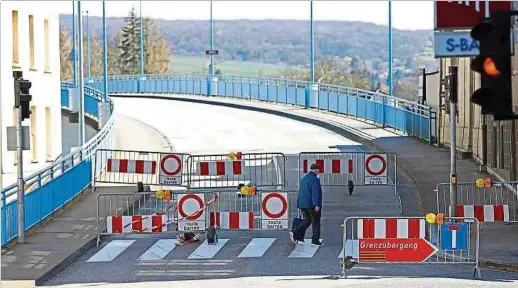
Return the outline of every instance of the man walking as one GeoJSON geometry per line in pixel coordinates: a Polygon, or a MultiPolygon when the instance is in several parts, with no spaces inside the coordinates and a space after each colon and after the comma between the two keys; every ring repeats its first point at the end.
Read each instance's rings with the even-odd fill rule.
{"type": "Polygon", "coordinates": [[[290,240],[293,242],[298,241],[302,241],[300,235],[304,235],[307,228],[312,224],[312,242],[311,244],[320,246],[324,243],[320,239],[320,223],[322,204],[322,192],[320,180],[317,176],[319,173],[320,168],[318,164],[312,164],[310,167],[310,172],[304,176],[300,183],[299,192],[297,202],[297,206],[301,211],[303,218],[303,222],[298,226],[294,228],[290,234],[290,240]]]}

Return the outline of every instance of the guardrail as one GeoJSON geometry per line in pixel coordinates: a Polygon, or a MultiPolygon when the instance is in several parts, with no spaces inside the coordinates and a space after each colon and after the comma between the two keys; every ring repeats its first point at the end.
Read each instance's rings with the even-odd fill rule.
{"type": "MultiPolygon", "coordinates": [[[[391,128],[432,143],[436,141],[437,118],[436,113],[429,107],[406,100],[366,90],[342,86],[302,81],[268,78],[259,78],[236,76],[219,76],[211,79],[209,75],[183,74],[155,74],[141,76],[135,75],[109,76],[108,90],[110,94],[158,93],[165,94],[184,94],[228,97],[249,100],[261,101],[287,105],[297,106],[350,116],[362,121],[370,122],[385,128],[391,128]]],[[[103,78],[90,78],[87,85],[100,89],[103,84],[103,78]]]]}
{"type": "MultiPolygon", "coordinates": [[[[92,156],[98,148],[113,148],[115,144],[115,120],[111,117],[99,132],[79,149],[64,156],[58,161],[54,162],[47,167],[25,178],[26,189],[25,202],[25,230],[29,229],[36,225],[72,200],[89,186],[93,178],[92,171],[92,156]]],[[[8,242],[17,237],[18,214],[17,199],[18,186],[14,184],[5,188],[1,192],[1,243],[4,247],[8,242]]],[[[97,103],[102,101],[103,93],[93,88],[85,86],[85,114],[98,118],[97,103]]],[[[72,83],[62,82],[61,89],[62,108],[68,108],[68,89],[73,87],[72,83]]],[[[111,113],[113,110],[113,103],[108,99],[111,113]]]]}

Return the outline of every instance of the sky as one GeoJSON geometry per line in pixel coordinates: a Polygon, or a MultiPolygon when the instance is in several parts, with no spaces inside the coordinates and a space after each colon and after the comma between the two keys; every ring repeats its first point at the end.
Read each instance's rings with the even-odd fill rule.
{"type": "MultiPolygon", "coordinates": [[[[213,16],[215,20],[246,19],[292,19],[307,20],[310,16],[309,1],[213,1],[213,16]]],[[[342,20],[371,22],[383,25],[388,25],[388,1],[317,1],[313,3],[314,20],[342,20]]],[[[144,17],[158,18],[170,20],[205,20],[210,18],[210,1],[142,1],[142,9],[144,17]]],[[[392,19],[393,27],[399,29],[433,29],[433,1],[392,1],[392,19]]],[[[107,16],[126,16],[132,5],[139,12],[140,1],[106,1],[107,16]]],[[[81,10],[88,10],[90,15],[102,16],[102,1],[81,1],[81,10]]],[[[63,14],[72,14],[72,1],[47,1],[63,14]]]]}

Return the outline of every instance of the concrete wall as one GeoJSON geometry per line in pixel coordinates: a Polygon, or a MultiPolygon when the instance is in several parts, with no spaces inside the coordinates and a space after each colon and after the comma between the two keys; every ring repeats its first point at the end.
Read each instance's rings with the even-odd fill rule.
{"type": "MultiPolygon", "coordinates": [[[[1,172],[9,174],[16,173],[16,157],[15,152],[7,152],[6,127],[15,125],[13,70],[22,70],[24,78],[33,82],[30,91],[32,97],[31,106],[34,105],[33,120],[29,119],[25,120],[22,125],[31,127],[31,151],[24,151],[24,170],[28,173],[41,169],[62,153],[61,135],[60,70],[59,47],[59,15],[56,9],[44,1],[2,1],[0,18],[1,24],[1,60],[0,115],[0,149],[0,164],[1,172]],[[18,11],[18,61],[14,61],[13,44],[13,10],[18,11]],[[31,55],[29,15],[32,15],[34,62],[31,66],[31,55]],[[45,20],[48,20],[48,46],[45,50],[45,20]],[[48,66],[44,61],[48,50],[48,66]],[[47,117],[47,109],[50,109],[49,117],[47,117]],[[50,153],[46,153],[49,146],[50,153]],[[36,148],[37,154],[33,153],[36,148]]],[[[11,183],[0,183],[4,187],[11,183]]]]}

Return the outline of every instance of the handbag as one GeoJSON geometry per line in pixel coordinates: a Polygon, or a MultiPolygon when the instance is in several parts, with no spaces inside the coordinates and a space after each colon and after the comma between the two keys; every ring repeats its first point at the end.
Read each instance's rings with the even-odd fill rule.
{"type": "MultiPolygon", "coordinates": [[[[294,217],[292,224],[292,233],[295,229],[295,228],[301,224],[302,224],[303,220],[302,214],[300,209],[297,209],[297,215],[298,216],[294,217]]],[[[295,240],[303,240],[305,236],[305,232],[304,230],[303,235],[294,235],[295,240]]]]}

